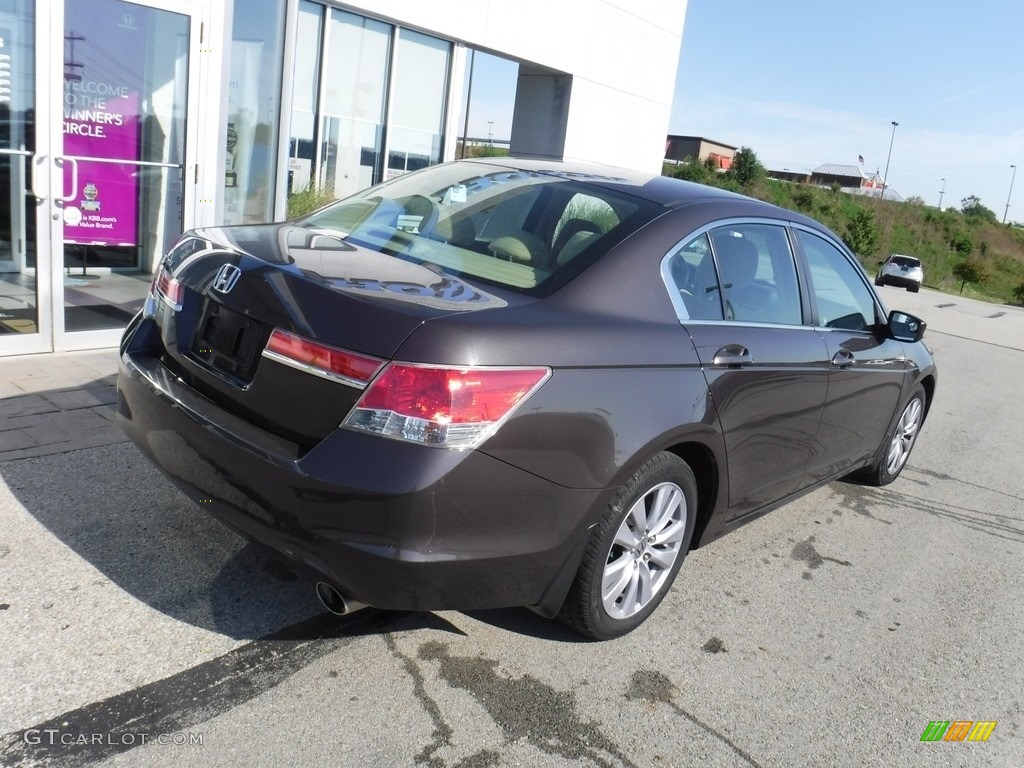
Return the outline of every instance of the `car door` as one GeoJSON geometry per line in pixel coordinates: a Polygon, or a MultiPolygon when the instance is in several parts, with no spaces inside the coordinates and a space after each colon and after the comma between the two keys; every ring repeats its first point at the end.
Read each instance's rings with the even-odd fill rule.
{"type": "Polygon", "coordinates": [[[872,457],[877,453],[895,411],[910,364],[900,343],[886,334],[884,313],[862,270],[851,255],[821,234],[796,228],[795,237],[805,265],[815,327],[825,344],[829,358],[827,399],[817,437],[818,450],[807,470],[812,480],[825,478],[872,457]]]}
{"type": "Polygon", "coordinates": [[[808,308],[801,299],[793,253],[784,225],[746,220],[720,224],[696,235],[671,255],[666,264],[666,279],[677,292],[677,309],[698,353],[719,418],[726,446],[730,519],[741,517],[780,499],[806,485],[805,467],[813,456],[814,442],[826,397],[829,364],[823,337],[803,321],[808,308]]]}

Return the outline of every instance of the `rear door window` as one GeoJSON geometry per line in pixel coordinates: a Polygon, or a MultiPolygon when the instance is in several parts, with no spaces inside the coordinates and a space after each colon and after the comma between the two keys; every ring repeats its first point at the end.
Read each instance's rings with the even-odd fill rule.
{"type": "Polygon", "coordinates": [[[715,228],[689,241],[671,255],[666,264],[666,278],[685,309],[686,318],[705,320],[728,320],[740,322],[797,325],[802,324],[802,309],[794,259],[785,228],[777,225],[744,223],[715,228]]]}

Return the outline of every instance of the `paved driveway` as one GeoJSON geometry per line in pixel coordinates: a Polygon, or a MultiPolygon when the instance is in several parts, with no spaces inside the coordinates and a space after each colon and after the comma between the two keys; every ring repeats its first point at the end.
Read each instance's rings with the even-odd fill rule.
{"type": "MultiPolygon", "coordinates": [[[[366,611],[341,619],[322,613],[309,581],[205,517],[125,442],[52,452],[0,462],[0,733],[0,765],[499,766],[1024,766],[1024,580],[1021,565],[1024,552],[1024,311],[923,291],[916,295],[884,287],[884,301],[925,317],[940,370],[938,398],[904,477],[884,490],[835,482],[691,555],[664,606],[640,630],[615,642],[589,643],[525,610],[400,614],[366,611]],[[988,742],[920,742],[929,721],[997,721],[988,742]]],[[[40,396],[50,404],[63,385],[58,377],[40,396]]],[[[98,375],[95,390],[110,386],[98,375]]]]}

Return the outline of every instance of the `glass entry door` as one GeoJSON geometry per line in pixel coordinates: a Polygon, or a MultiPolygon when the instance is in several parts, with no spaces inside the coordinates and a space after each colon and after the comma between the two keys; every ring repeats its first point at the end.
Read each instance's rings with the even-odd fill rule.
{"type": "Polygon", "coordinates": [[[0,96],[0,354],[115,345],[122,329],[142,304],[157,264],[170,243],[191,224],[195,184],[195,124],[201,9],[191,0],[0,0],[0,35],[10,58],[0,63],[0,96]]]}
{"type": "Polygon", "coordinates": [[[56,203],[61,215],[63,309],[57,326],[67,344],[96,342],[124,328],[143,303],[157,265],[169,244],[184,230],[185,195],[190,186],[186,177],[187,124],[189,83],[192,78],[193,17],[166,2],[160,7],[122,0],[72,0],[64,6],[62,94],[63,140],[56,203]]]}

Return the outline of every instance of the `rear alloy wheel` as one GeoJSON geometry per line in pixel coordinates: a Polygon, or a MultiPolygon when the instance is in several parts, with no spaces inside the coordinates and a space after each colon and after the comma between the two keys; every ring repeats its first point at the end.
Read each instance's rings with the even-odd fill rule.
{"type": "Polygon", "coordinates": [[[877,486],[884,486],[894,481],[905,467],[924,420],[926,400],[925,389],[920,385],[916,385],[902,411],[887,435],[873,465],[865,469],[859,476],[867,483],[877,486]]]}
{"type": "Polygon", "coordinates": [[[561,618],[580,632],[596,639],[610,639],[629,633],[650,616],[667,593],[690,547],[694,529],[697,497],[695,479],[688,465],[673,454],[660,453],[643,465],[621,489],[594,530],[575,580],[561,612],[561,618]]]}

